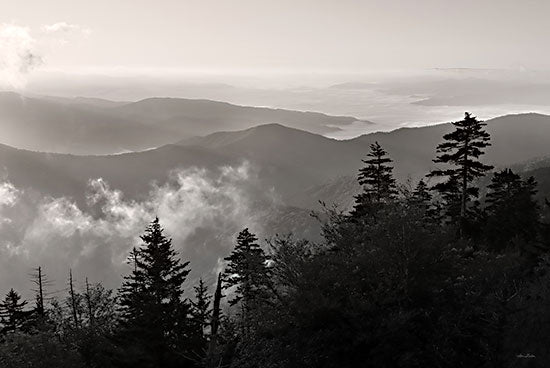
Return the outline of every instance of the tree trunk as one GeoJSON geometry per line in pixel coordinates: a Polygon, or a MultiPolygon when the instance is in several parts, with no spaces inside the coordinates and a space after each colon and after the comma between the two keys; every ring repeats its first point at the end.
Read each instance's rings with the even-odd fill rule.
{"type": "Polygon", "coordinates": [[[217,344],[217,337],[219,325],[220,313],[220,304],[222,296],[222,285],[221,272],[218,275],[217,285],[214,296],[212,315],[211,324],[211,333],[209,345],[207,355],[207,367],[215,367],[218,365],[215,360],[217,344]]]}

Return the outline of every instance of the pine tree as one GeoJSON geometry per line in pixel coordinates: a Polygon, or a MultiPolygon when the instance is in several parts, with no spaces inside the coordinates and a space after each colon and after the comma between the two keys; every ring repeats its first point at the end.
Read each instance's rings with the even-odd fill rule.
{"type": "Polygon", "coordinates": [[[21,329],[24,323],[26,315],[24,308],[27,304],[27,302],[21,300],[21,296],[13,289],[10,289],[2,303],[0,303],[0,315],[1,321],[4,326],[1,332],[15,332],[21,329]]]}
{"type": "Polygon", "coordinates": [[[412,194],[412,198],[414,202],[420,204],[424,206],[429,206],[430,203],[432,199],[432,196],[426,183],[422,178],[418,183],[414,190],[412,194]]]}
{"type": "Polygon", "coordinates": [[[195,295],[194,301],[191,301],[191,315],[194,321],[197,326],[201,339],[204,339],[205,337],[206,330],[209,324],[212,311],[210,307],[211,301],[211,297],[208,293],[208,288],[205,284],[202,278],[200,277],[198,285],[194,287],[195,295]]]}
{"type": "Polygon", "coordinates": [[[444,177],[448,179],[437,184],[432,188],[441,193],[447,205],[447,213],[452,219],[461,218],[462,226],[467,214],[469,200],[477,198],[479,190],[471,184],[474,180],[484,175],[486,171],[492,169],[492,165],[486,165],[479,161],[480,156],[484,154],[484,149],[490,145],[490,135],[482,128],[486,125],[466,111],[464,120],[451,123],[455,127],[454,131],[443,136],[445,141],[437,146],[437,157],[432,161],[445,165],[445,168],[432,171],[428,176],[433,177],[444,177]]]}
{"type": "Polygon", "coordinates": [[[420,216],[418,220],[426,224],[433,224],[438,218],[436,205],[432,201],[432,195],[428,186],[425,181],[421,179],[416,186],[410,195],[408,202],[409,206],[413,207],[417,211],[420,216]]]}
{"type": "Polygon", "coordinates": [[[189,262],[182,263],[172,245],[171,239],[165,237],[157,217],[147,228],[145,232],[141,237],[142,245],[131,253],[134,270],[126,277],[122,287],[119,292],[120,301],[121,323],[128,339],[132,341],[132,348],[148,351],[152,358],[152,364],[158,367],[169,366],[176,356],[180,355],[184,345],[188,326],[189,305],[183,300],[183,285],[190,271],[188,267],[189,262]]]}
{"type": "Polygon", "coordinates": [[[241,317],[245,323],[251,310],[261,302],[270,288],[270,274],[267,265],[268,259],[263,250],[257,243],[257,237],[246,228],[238,234],[237,243],[231,255],[225,258],[228,263],[224,274],[227,276],[226,287],[230,288],[235,287],[233,299],[229,301],[230,305],[235,305],[240,303],[241,309],[241,317]]]}
{"type": "Polygon", "coordinates": [[[536,188],[537,184],[533,177],[523,180],[520,176],[508,168],[494,174],[491,182],[488,186],[488,192],[486,198],[488,220],[486,233],[493,247],[500,249],[505,248],[513,238],[519,237],[526,241],[531,241],[536,239],[539,221],[538,205],[534,197],[537,191],[536,188]]]}
{"type": "Polygon", "coordinates": [[[395,180],[393,176],[393,167],[388,164],[393,161],[387,156],[387,152],[382,148],[378,142],[370,145],[370,151],[367,159],[361,161],[367,165],[359,170],[358,181],[363,188],[363,192],[355,197],[355,205],[352,213],[352,217],[360,217],[369,211],[372,207],[388,201],[394,198],[397,193],[395,180]]]}

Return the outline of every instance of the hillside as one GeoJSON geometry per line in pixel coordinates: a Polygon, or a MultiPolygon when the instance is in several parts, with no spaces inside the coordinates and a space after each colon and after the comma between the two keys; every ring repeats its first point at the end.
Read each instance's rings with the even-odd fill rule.
{"type": "MultiPolygon", "coordinates": [[[[108,156],[81,156],[39,153],[15,149],[5,146],[0,147],[0,167],[16,185],[35,189],[51,195],[70,195],[83,200],[83,193],[89,179],[101,177],[134,199],[147,192],[151,181],[165,182],[170,171],[178,168],[203,167],[213,171],[224,165],[238,165],[244,161],[248,161],[264,187],[275,192],[283,201],[294,205],[298,197],[303,196],[299,204],[306,207],[320,199],[329,201],[343,197],[341,191],[347,193],[352,191],[352,186],[347,179],[340,182],[339,177],[354,177],[371,142],[378,141],[387,149],[395,164],[395,174],[399,181],[404,182],[410,177],[414,180],[428,172],[433,166],[432,160],[435,154],[435,147],[441,140],[442,135],[450,130],[450,124],[445,124],[419,128],[404,128],[388,133],[373,133],[350,140],[340,141],[278,124],[269,124],[234,132],[219,132],[146,151],[108,156]],[[327,184],[332,188],[321,188],[327,184]],[[329,198],[319,198],[326,194],[329,198]]],[[[548,154],[547,143],[550,139],[550,117],[536,114],[506,116],[488,121],[487,129],[492,133],[492,144],[483,160],[498,167],[534,160],[548,154]]]]}
{"type": "Polygon", "coordinates": [[[263,124],[277,123],[319,134],[323,134],[339,130],[339,126],[344,126],[359,120],[349,116],[330,116],[322,113],[297,111],[259,107],[240,106],[218,101],[175,98],[150,98],[116,107],[111,110],[121,116],[178,131],[182,137],[189,136],[204,135],[223,130],[239,130],[263,124]]]}
{"type": "Polygon", "coordinates": [[[338,129],[337,127],[352,123],[358,119],[351,117],[335,117],[318,113],[238,106],[214,101],[164,98],[153,98],[135,102],[117,102],[98,99],[79,98],[71,99],[52,97],[27,97],[11,92],[0,92],[0,130],[2,134],[0,143],[19,148],[39,151],[91,155],[111,154],[149,149],[172,143],[187,137],[211,133],[224,129],[244,129],[264,123],[281,123],[319,133],[327,133],[338,129]]]}

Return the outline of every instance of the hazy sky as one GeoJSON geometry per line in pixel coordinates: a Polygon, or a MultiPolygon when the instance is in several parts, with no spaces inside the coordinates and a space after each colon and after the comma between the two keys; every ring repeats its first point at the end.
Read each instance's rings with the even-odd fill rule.
{"type": "Polygon", "coordinates": [[[294,70],[361,71],[376,69],[409,69],[443,67],[507,68],[550,69],[550,61],[548,17],[550,13],[550,1],[510,0],[400,0],[268,0],[16,0],[0,0],[0,23],[25,27],[33,49],[41,59],[42,68],[73,70],[86,70],[97,68],[166,68],[212,70],[294,70]]]}

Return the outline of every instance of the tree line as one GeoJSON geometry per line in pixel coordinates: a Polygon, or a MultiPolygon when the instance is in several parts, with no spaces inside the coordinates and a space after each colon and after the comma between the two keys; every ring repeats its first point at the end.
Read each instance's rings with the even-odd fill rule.
{"type": "Polygon", "coordinates": [[[550,365],[550,256],[550,226],[546,219],[546,205],[536,202],[537,183],[532,177],[524,178],[507,168],[496,170],[481,159],[491,140],[483,122],[466,112],[464,119],[453,123],[454,128],[435,149],[435,169],[415,184],[399,184],[393,177],[392,159],[378,142],[372,144],[357,178],[362,189],[349,213],[331,205],[314,215],[321,221],[323,240],[315,243],[289,235],[273,237],[261,248],[256,235],[245,229],[238,234],[235,244],[214,284],[208,285],[201,279],[190,291],[186,282],[191,267],[176,251],[156,217],[141,236],[141,244],[129,253],[130,271],[116,292],[86,281],[84,290],[77,290],[70,272],[66,298],[47,301],[47,281],[40,267],[32,278],[37,287],[35,303],[28,303],[12,288],[0,304],[0,367],[280,367],[542,367],[550,365]]]}

